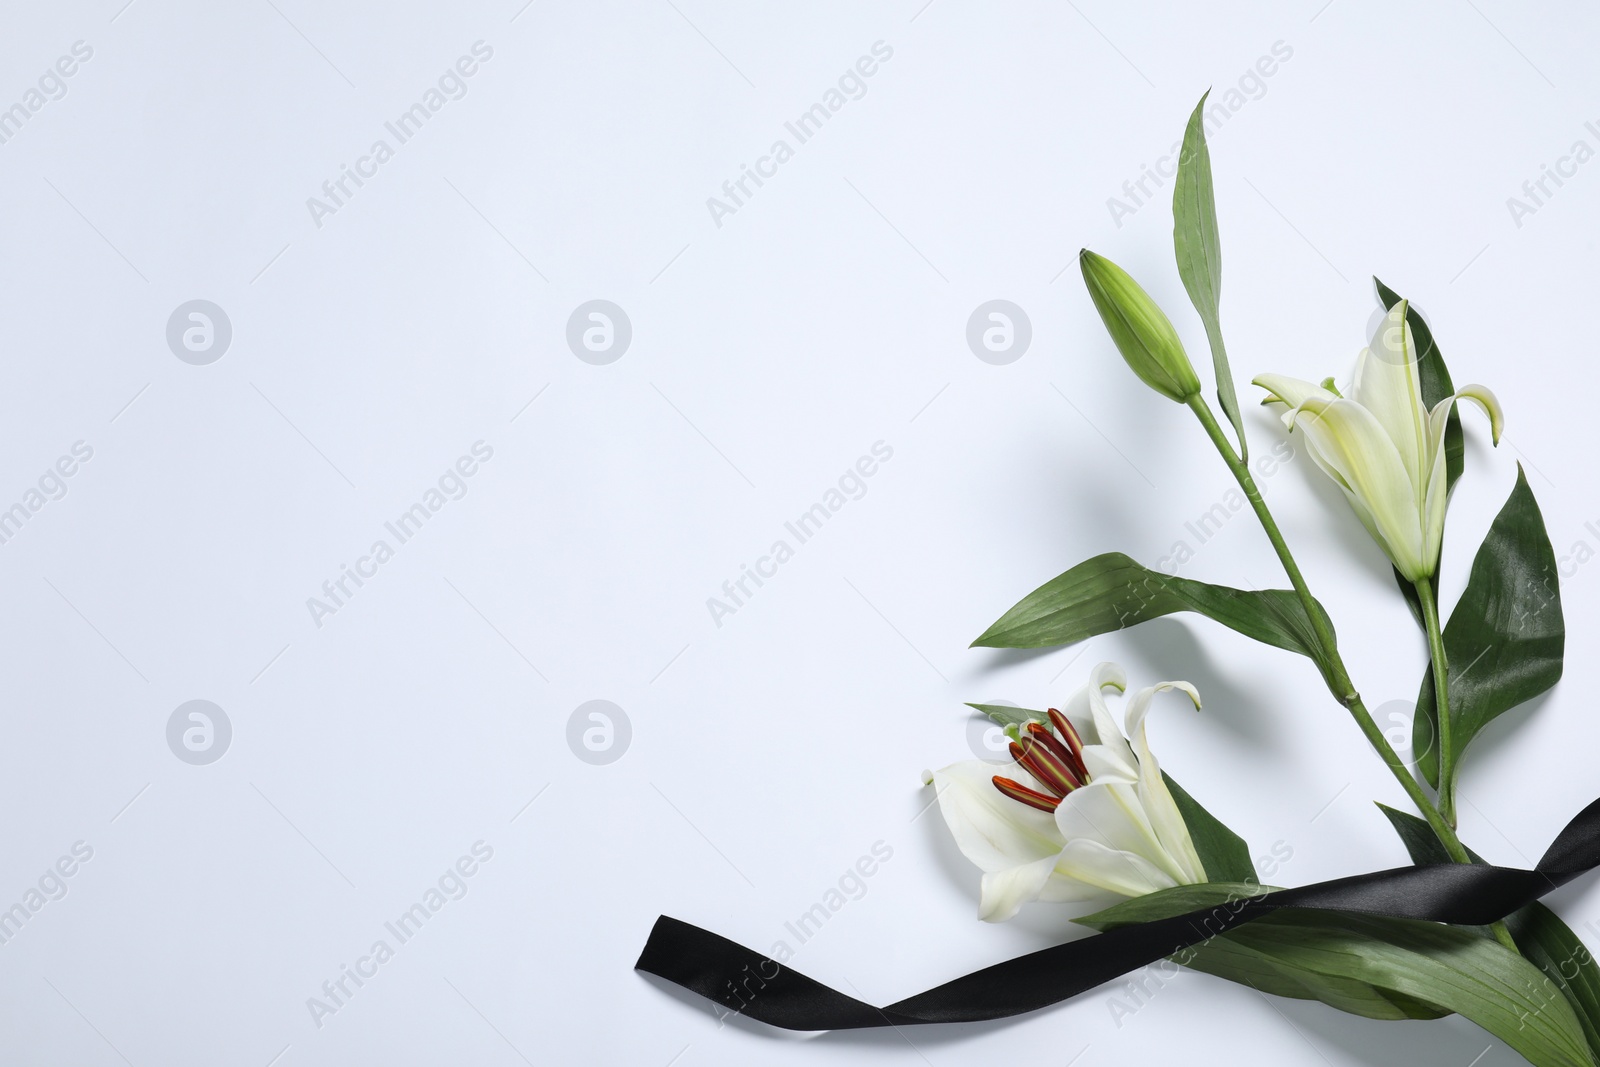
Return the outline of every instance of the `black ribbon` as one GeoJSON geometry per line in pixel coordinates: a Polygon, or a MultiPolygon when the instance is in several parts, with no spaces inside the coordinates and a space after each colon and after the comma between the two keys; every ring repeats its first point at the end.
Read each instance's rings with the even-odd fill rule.
{"type": "Polygon", "coordinates": [[[847,996],[765,956],[711,932],[665,915],[659,917],[635,966],[691,990],[739,1014],[785,1029],[806,1031],[991,1020],[1031,1012],[1059,1002],[1281,908],[1315,909],[1464,925],[1488,925],[1600,865],[1600,800],[1594,801],[1565,827],[1533,870],[1480,865],[1448,864],[1398,868],[1276,891],[1171,917],[1127,926],[1004,961],[881,1008],[847,996]]]}

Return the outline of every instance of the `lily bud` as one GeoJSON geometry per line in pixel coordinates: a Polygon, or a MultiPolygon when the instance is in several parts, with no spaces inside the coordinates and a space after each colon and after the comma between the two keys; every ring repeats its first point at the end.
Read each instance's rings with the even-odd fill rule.
{"type": "Polygon", "coordinates": [[[1168,398],[1182,403],[1201,392],[1201,385],[1174,328],[1167,317],[1149,296],[1124,270],[1108,259],[1084,249],[1080,253],[1080,264],[1087,288],[1108,331],[1126,362],[1145,383],[1168,398]]]}

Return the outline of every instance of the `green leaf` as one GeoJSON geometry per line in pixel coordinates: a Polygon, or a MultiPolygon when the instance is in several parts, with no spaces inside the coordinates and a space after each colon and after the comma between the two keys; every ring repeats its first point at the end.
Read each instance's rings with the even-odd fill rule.
{"type": "Polygon", "coordinates": [[[1592,1053],[1600,1060],[1600,968],[1586,946],[1555,912],[1541,903],[1535,902],[1514,913],[1505,920],[1513,938],[1524,956],[1560,988],[1577,1015],[1592,1053]]]}
{"type": "Polygon", "coordinates": [[[1326,974],[1291,962],[1294,939],[1305,937],[1304,933],[1282,928],[1282,921],[1272,916],[1261,919],[1254,945],[1228,936],[1216,938],[1195,950],[1184,962],[1193,969],[1253,987],[1262,992],[1299,999],[1316,1000],[1348,1013],[1375,1019],[1436,1019],[1450,1013],[1433,1005],[1365,982],[1326,974]]]}
{"type": "Polygon", "coordinates": [[[1254,898],[1273,891],[1275,887],[1265,886],[1251,880],[1236,882],[1213,882],[1178,886],[1122,901],[1098,912],[1077,918],[1075,922],[1099,931],[1175,916],[1210,907],[1219,907],[1254,898]]]}
{"type": "MultiPolygon", "coordinates": [[[[1379,802],[1375,804],[1391,823],[1406,849],[1414,865],[1422,866],[1454,862],[1427,821],[1379,802]]],[[[1474,863],[1485,863],[1479,855],[1468,848],[1468,854],[1474,863]]]]}
{"type": "MultiPolygon", "coordinates": [[[[1463,752],[1481,729],[1496,717],[1552,687],[1562,675],[1565,632],[1556,559],[1537,503],[1520,465],[1517,482],[1474,559],[1466,589],[1442,632],[1447,661],[1453,768],[1459,768],[1463,752]]],[[[1413,727],[1413,751],[1426,753],[1417,763],[1429,782],[1447,793],[1455,783],[1439,783],[1439,747],[1432,744],[1437,723],[1431,665],[1423,677],[1413,727]]]]}
{"type": "Polygon", "coordinates": [[[1204,131],[1204,109],[1209,90],[1195,107],[1186,127],[1173,194],[1174,244],[1178,269],[1186,291],[1203,322],[1212,354],[1219,402],[1238,435],[1241,459],[1248,459],[1248,445],[1221,332],[1220,317],[1221,260],[1210,159],[1204,131]]]}
{"type": "Polygon", "coordinates": [[[972,703],[965,704],[987,716],[1003,727],[1021,729],[1031,722],[1049,723],[1047,712],[1013,707],[1009,705],[996,705],[972,703]]]}
{"type": "MultiPolygon", "coordinates": [[[[1177,962],[1282,995],[1319,1000],[1344,1010],[1376,1018],[1429,1018],[1455,1011],[1479,1025],[1540,1067],[1593,1067],[1582,1027],[1571,1006],[1528,960],[1471,931],[1432,923],[1305,909],[1283,909],[1171,957],[1177,962]]],[[[1125,902],[1077,921],[1100,930],[1212,907],[1224,909],[1263,891],[1256,885],[1223,883],[1173,888],[1125,902]]]]}
{"type": "MultiPolygon", "coordinates": [[[[1534,902],[1507,916],[1505,922],[1514,940],[1525,957],[1542,971],[1561,991],[1573,1008],[1592,1052],[1600,1059],[1600,967],[1582,941],[1551,909],[1539,902],[1534,902]]],[[[1421,865],[1450,862],[1448,854],[1424,819],[1379,804],[1405,845],[1414,864],[1421,865]]],[[[1469,850],[1473,863],[1485,863],[1482,858],[1469,850]]],[[[1487,928],[1476,928],[1486,937],[1493,936],[1487,928]]]]}
{"type": "Polygon", "coordinates": [[[1163,778],[1185,823],[1208,878],[1215,882],[1254,883],[1258,881],[1247,843],[1196,801],[1169,775],[1163,772],[1163,778]]]}
{"type": "MultiPolygon", "coordinates": [[[[1404,845],[1413,863],[1420,866],[1455,862],[1425,819],[1390,807],[1377,801],[1376,806],[1386,816],[1404,845]]],[[[1493,933],[1489,927],[1463,926],[1459,928],[1473,930],[1486,937],[1494,937],[1493,933]]],[[[1468,848],[1468,855],[1472,862],[1478,864],[1487,863],[1476,852],[1468,848]]]]}
{"type": "Polygon", "coordinates": [[[1403,920],[1294,909],[1232,931],[1228,939],[1315,974],[1367,984],[1389,997],[1395,996],[1439,1010],[1454,1011],[1478,1024],[1535,1064],[1593,1065],[1582,1027],[1570,1005],[1532,964],[1489,938],[1448,926],[1403,920]]]}
{"type": "Polygon", "coordinates": [[[1084,561],[1027,595],[973,642],[973,647],[1032,648],[1069,644],[1180,611],[1195,611],[1253,639],[1309,656],[1328,677],[1331,671],[1311,623],[1294,592],[1283,590],[1246,591],[1181,578],[1150,570],[1121,553],[1106,553],[1084,561]]]}

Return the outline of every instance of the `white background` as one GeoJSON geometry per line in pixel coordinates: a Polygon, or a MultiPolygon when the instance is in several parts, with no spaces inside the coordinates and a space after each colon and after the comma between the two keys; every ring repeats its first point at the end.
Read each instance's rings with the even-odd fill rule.
{"type": "MultiPolygon", "coordinates": [[[[1506,202],[1600,120],[1595,14],[1578,4],[1164,4],[562,2],[326,6],[294,0],[7,3],[0,43],[0,108],[16,103],[79,40],[94,54],[0,149],[0,508],[17,503],[78,440],[94,455],[0,550],[5,678],[0,908],[18,901],[79,840],[94,854],[0,951],[0,1059],[20,1064],[676,1063],[1121,1063],[1249,1049],[1269,1063],[1499,1065],[1513,1054],[1464,1022],[1373,1023],[1186,973],[1122,1019],[1114,987],[1011,1023],[800,1037],[714,1017],[707,1003],[630,969],[656,914],[670,913],[765,950],[879,840],[894,855],[792,960],[801,971],[880,1004],[1052,941],[1076,927],[1043,905],[1004,927],[974,921],[977,875],[951,847],[918,773],[968,756],[966,701],[1061,702],[1099,658],[1125,662],[1135,683],[1179,676],[1200,686],[1206,710],[1162,709],[1152,739],[1170,771],[1263,854],[1293,851],[1269,880],[1294,885],[1405,861],[1371,799],[1405,800],[1306,662],[1184,616],[1038,655],[968,650],[968,642],[1026,591],[1088,555],[1117,548],[1153,564],[1183,539],[1199,550],[1184,575],[1243,586],[1284,583],[1248,513],[1201,547],[1185,526],[1225,496],[1229,477],[1186,412],[1144,389],[1117,359],[1082,289],[1073,258],[1085,244],[1120,261],[1166,306],[1201,364],[1206,345],[1171,264],[1170,185],[1117,226],[1106,202],[1168,151],[1205,87],[1225,93],[1280,41],[1292,52],[1211,135],[1224,254],[1224,323],[1258,453],[1280,436],[1244,382],[1263,370],[1344,378],[1372,320],[1376,273],[1425,311],[1458,380],[1489,383],[1509,414],[1498,451],[1474,411],[1444,559],[1447,603],[1523,461],[1560,555],[1600,546],[1588,431],[1600,163],[1589,163],[1517,226],[1506,202]],[[705,605],[879,440],[894,450],[866,487],[719,628],[705,605]],[[306,1005],[479,840],[494,850],[467,887],[319,1027],[306,1005]],[[412,140],[319,227],[306,205],[479,40],[494,54],[412,140]],[[705,204],[880,41],[894,51],[853,99],[719,227],[705,204]],[[320,627],[306,605],[479,440],[494,457],[320,627]],[[1011,365],[980,362],[964,340],[972,309],[1000,297],[1026,309],[1034,340],[1011,365]],[[580,362],[564,341],[572,310],[597,297],[625,308],[634,339],[612,365],[580,362]],[[193,767],[167,748],[167,718],[191,698],[222,706],[234,733],[222,760],[193,767]],[[225,309],[234,339],[216,363],[190,366],[167,348],[168,316],[197,297],[225,309]],[[633,740],[617,762],[593,767],[568,749],[567,718],[592,698],[624,708],[633,740]]],[[[1591,702],[1600,566],[1565,564],[1570,659],[1558,691],[1488,729],[1464,767],[1463,838],[1495,861],[1526,864],[1600,788],[1591,702]]],[[[1303,456],[1265,484],[1372,708],[1413,699],[1425,653],[1383,558],[1303,456]]],[[[1577,930],[1600,909],[1582,884],[1553,898],[1577,930]]]]}

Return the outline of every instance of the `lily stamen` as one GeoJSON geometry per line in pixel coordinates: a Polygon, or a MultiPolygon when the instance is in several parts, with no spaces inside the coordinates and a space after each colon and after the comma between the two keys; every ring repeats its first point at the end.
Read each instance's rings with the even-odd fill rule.
{"type": "Polygon", "coordinates": [[[1080,783],[1087,781],[1087,774],[1080,760],[1059,740],[1050,732],[1049,728],[1038,722],[1029,722],[1026,728],[1029,735],[1043,745],[1063,763],[1076,781],[1080,783]]]}
{"type": "Polygon", "coordinates": [[[1014,757],[1053,793],[1061,797],[1081,785],[1065,764],[1030,736],[1025,736],[1012,747],[1014,757]]]}
{"type": "Polygon", "coordinates": [[[1052,708],[1047,710],[1047,714],[1056,730],[1061,736],[1072,755],[1074,764],[1084,781],[1088,778],[1083,757],[1083,742],[1075,727],[1071,723],[1059,710],[1052,708]]]}
{"type": "Polygon", "coordinates": [[[1028,788],[1010,779],[1000,776],[994,776],[992,780],[996,788],[1003,794],[1026,805],[1047,812],[1054,813],[1062,798],[1048,796],[1028,788]]]}

